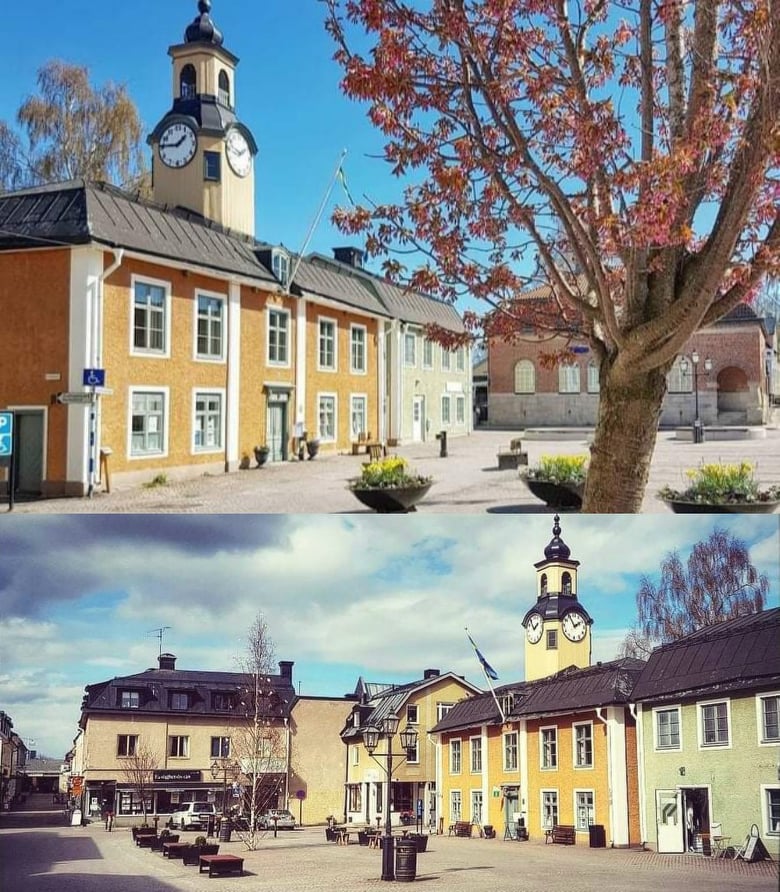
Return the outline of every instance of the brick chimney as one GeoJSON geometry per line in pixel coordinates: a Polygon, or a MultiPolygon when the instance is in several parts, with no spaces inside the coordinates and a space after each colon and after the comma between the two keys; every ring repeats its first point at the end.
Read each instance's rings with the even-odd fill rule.
{"type": "Polygon", "coordinates": [[[363,266],[364,252],[360,249],[353,247],[338,247],[333,249],[334,258],[338,261],[361,270],[363,266]]]}
{"type": "Polygon", "coordinates": [[[160,670],[175,670],[176,656],[170,653],[164,653],[159,655],[158,660],[160,670]]]}
{"type": "Polygon", "coordinates": [[[292,684],[292,670],[294,665],[294,661],[281,660],[279,663],[280,677],[292,684]]]}
{"type": "Polygon", "coordinates": [[[440,669],[429,668],[424,670],[424,680],[434,678],[440,676],[440,669]]]}

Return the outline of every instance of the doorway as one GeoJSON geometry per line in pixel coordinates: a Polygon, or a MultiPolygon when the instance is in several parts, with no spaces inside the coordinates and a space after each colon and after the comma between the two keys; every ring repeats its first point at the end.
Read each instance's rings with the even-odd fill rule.
{"type": "Polygon", "coordinates": [[[287,403],[269,400],[267,411],[267,444],[269,448],[269,460],[273,462],[285,461],[287,457],[286,453],[287,403]]]}
{"type": "Polygon", "coordinates": [[[45,426],[44,409],[15,409],[14,414],[14,450],[16,457],[16,472],[15,491],[21,495],[36,496],[41,494],[44,475],[44,436],[45,426]]]}
{"type": "Polygon", "coordinates": [[[420,442],[423,440],[424,420],[424,397],[416,395],[413,399],[413,409],[412,442],[420,442]]]}
{"type": "Polygon", "coordinates": [[[656,790],[657,849],[659,853],[680,853],[688,851],[706,855],[710,854],[709,790],[705,787],[679,787],[672,790],[656,790]]]}

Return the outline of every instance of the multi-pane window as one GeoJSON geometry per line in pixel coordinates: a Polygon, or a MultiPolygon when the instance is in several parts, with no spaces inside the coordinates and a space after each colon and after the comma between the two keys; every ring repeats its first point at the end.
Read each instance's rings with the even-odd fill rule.
{"type": "Polygon", "coordinates": [[[483,818],[483,794],[481,790],[471,790],[471,821],[481,825],[483,818]]]}
{"type": "Polygon", "coordinates": [[[220,103],[228,107],[231,107],[229,77],[226,71],[224,69],[219,71],[218,84],[218,98],[220,103]]]}
{"type": "Polygon", "coordinates": [[[415,367],[416,363],[416,347],[417,339],[415,333],[407,333],[404,337],[404,362],[405,366],[415,367]]]}
{"type": "Polygon", "coordinates": [[[482,741],[480,737],[475,737],[470,739],[471,773],[477,773],[482,771],[482,741]]]}
{"type": "Polygon", "coordinates": [[[441,402],[441,419],[442,425],[446,425],[450,424],[451,418],[451,403],[449,395],[443,395],[441,402]]]}
{"type": "Polygon", "coordinates": [[[442,347],[441,350],[441,369],[444,371],[449,371],[451,367],[451,353],[448,348],[442,347]]]}
{"type": "Polygon", "coordinates": [[[367,400],[365,396],[351,396],[351,432],[354,440],[361,434],[367,433],[367,400]]]}
{"type": "Polygon", "coordinates": [[[456,424],[465,424],[465,396],[456,396],[456,424]]]}
{"type": "Polygon", "coordinates": [[[204,151],[203,156],[204,165],[203,174],[205,180],[219,182],[221,175],[221,156],[219,152],[209,151],[204,151]]]}
{"type": "Polygon", "coordinates": [[[320,395],[318,401],[319,436],[322,440],[334,442],[336,438],[336,398],[332,395],[320,395]]]}
{"type": "Polygon", "coordinates": [[[452,822],[456,822],[461,820],[462,810],[461,792],[457,790],[450,791],[450,817],[452,822]]]}
{"type": "Polygon", "coordinates": [[[319,334],[318,365],[319,369],[335,370],[336,366],[336,324],[333,320],[319,319],[319,334]]]}
{"type": "Polygon", "coordinates": [[[541,767],[544,769],[553,769],[557,768],[557,727],[545,728],[540,730],[541,740],[541,767]]]}
{"type": "Polygon", "coordinates": [[[465,351],[462,346],[457,349],[456,354],[456,369],[461,372],[465,370],[465,351]]]}
{"type": "Polygon", "coordinates": [[[586,723],[588,724],[574,725],[575,738],[574,742],[575,746],[575,767],[593,767],[593,742],[592,723],[586,723]]]}
{"type": "Polygon", "coordinates": [[[415,741],[414,745],[407,750],[407,763],[419,763],[419,737],[415,741]]]}
{"type": "Polygon", "coordinates": [[[588,363],[587,370],[587,393],[600,393],[600,387],[599,368],[595,362],[592,361],[588,363]]]}
{"type": "Polygon", "coordinates": [[[572,592],[572,578],[570,573],[564,572],[561,578],[561,593],[566,596],[571,596],[572,592]]]}
{"type": "Polygon", "coordinates": [[[535,392],[535,365],[529,360],[520,360],[515,364],[514,371],[514,392],[531,394],[535,392]]]}
{"type": "Polygon", "coordinates": [[[230,694],[220,693],[215,693],[213,696],[213,708],[217,711],[225,711],[232,708],[232,700],[230,694]]]}
{"type": "Polygon", "coordinates": [[[136,756],[138,740],[138,735],[126,734],[124,735],[118,735],[117,742],[117,757],[131,757],[136,756]]]}
{"type": "Polygon", "coordinates": [[[559,393],[580,393],[580,368],[578,364],[574,363],[564,363],[559,366],[559,393]]]}
{"type": "Polygon", "coordinates": [[[133,348],[138,351],[164,354],[166,347],[165,329],[166,325],[166,291],[163,286],[140,281],[135,281],[134,288],[133,348]]]}
{"type": "Polygon", "coordinates": [[[660,709],[655,712],[656,720],[656,745],[657,749],[680,749],[680,715],[679,708],[675,707],[667,709],[660,709]]]}
{"type": "Polygon", "coordinates": [[[458,739],[450,741],[450,773],[455,774],[459,774],[461,771],[461,740],[458,739]]]}
{"type": "Polygon", "coordinates": [[[546,635],[546,650],[557,650],[557,630],[553,629],[554,630],[547,630],[546,635]]]}
{"type": "Polygon", "coordinates": [[[170,696],[170,705],[172,710],[186,711],[189,707],[189,694],[185,692],[172,692],[170,696]]]}
{"type": "Polygon", "coordinates": [[[406,709],[407,715],[407,724],[419,724],[419,706],[415,704],[409,704],[406,709]]]}
{"type": "Polygon", "coordinates": [[[210,752],[211,758],[228,758],[230,755],[230,737],[222,736],[211,736],[211,747],[210,752]]]}
{"type": "Polygon", "coordinates": [[[165,396],[164,392],[149,392],[135,391],[132,395],[131,440],[131,455],[135,456],[158,455],[164,453],[164,430],[165,396]]]}
{"type": "Polygon", "coordinates": [[[121,708],[126,709],[138,709],[140,706],[140,692],[136,691],[121,691],[121,708]]]}
{"type": "Polygon", "coordinates": [[[700,705],[701,737],[702,746],[724,746],[729,744],[728,714],[728,705],[724,700],[723,702],[704,704],[700,705]]]}
{"type": "Polygon", "coordinates": [[[171,735],[168,739],[168,755],[171,757],[186,758],[189,754],[189,737],[180,735],[171,735]]]}
{"type": "Polygon", "coordinates": [[[780,696],[776,695],[772,695],[760,698],[761,714],[761,742],[778,742],[780,738],[779,716],[780,712],[780,696]]]}
{"type": "Polygon", "coordinates": [[[766,811],[767,823],[766,827],[767,833],[775,836],[780,835],[780,788],[765,788],[766,804],[766,811]]]}
{"type": "Polygon", "coordinates": [[[198,295],[197,304],[197,355],[202,358],[221,359],[223,355],[224,300],[213,296],[198,295]]]}
{"type": "Polygon", "coordinates": [[[437,712],[437,722],[441,720],[452,708],[454,704],[447,702],[437,702],[436,706],[437,712]]]}
{"type": "Polygon", "coordinates": [[[272,271],[283,287],[287,287],[289,279],[289,255],[279,251],[274,251],[272,255],[272,271]]]}
{"type": "Polygon", "coordinates": [[[272,364],[283,365],[289,364],[289,312],[271,309],[268,313],[268,362],[272,364]]]}
{"type": "Polygon", "coordinates": [[[423,347],[422,362],[423,368],[432,369],[434,364],[434,342],[427,338],[423,338],[423,347]]]}
{"type": "Polygon", "coordinates": [[[692,364],[688,358],[677,356],[670,370],[667,374],[667,390],[671,393],[690,393],[693,389],[693,379],[692,364]]]}
{"type": "Polygon", "coordinates": [[[222,394],[206,393],[196,393],[195,398],[194,441],[194,447],[196,451],[202,450],[207,451],[221,448],[222,442],[222,394]]]}
{"type": "Polygon", "coordinates": [[[348,810],[352,812],[360,812],[362,808],[361,784],[350,784],[348,787],[348,810]]]}
{"type": "Polygon", "coordinates": [[[551,790],[541,790],[542,804],[542,828],[549,829],[558,824],[558,795],[557,791],[551,790]]]}
{"type": "Polygon", "coordinates": [[[353,325],[351,328],[350,339],[351,372],[355,373],[362,373],[366,371],[366,327],[353,325]]]}
{"type": "Polygon", "coordinates": [[[510,732],[503,735],[503,767],[505,771],[515,771],[518,767],[518,736],[517,732],[510,732]]]}
{"type": "Polygon", "coordinates": [[[595,823],[594,816],[594,795],[593,791],[577,791],[575,795],[576,799],[575,803],[576,809],[576,830],[587,830],[591,824],[595,823]]]}

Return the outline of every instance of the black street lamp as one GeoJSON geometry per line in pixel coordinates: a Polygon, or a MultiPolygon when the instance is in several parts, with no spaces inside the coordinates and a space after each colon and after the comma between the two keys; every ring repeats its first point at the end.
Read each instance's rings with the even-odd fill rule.
{"type": "Polygon", "coordinates": [[[382,848],[382,872],[381,879],[391,881],[395,880],[393,859],[394,851],[391,820],[390,800],[391,784],[393,772],[393,758],[397,757],[405,761],[410,758],[410,751],[416,747],[418,736],[417,731],[407,727],[400,733],[399,737],[404,753],[393,753],[392,748],[393,739],[398,731],[400,720],[396,713],[391,713],[383,719],[379,728],[372,726],[366,728],[363,733],[364,744],[371,758],[382,767],[386,777],[386,787],[384,803],[385,832],[382,848]],[[385,758],[385,765],[373,755],[382,736],[386,741],[386,752],[382,754],[385,758]]]}
{"type": "Polygon", "coordinates": [[[234,781],[238,778],[240,771],[240,765],[235,761],[224,758],[220,761],[215,758],[210,767],[210,771],[213,779],[217,780],[221,772],[223,781],[222,813],[224,818],[227,813],[227,790],[228,776],[234,781]]]}
{"type": "MultiPolygon", "coordinates": [[[[693,442],[698,445],[704,441],[704,432],[702,423],[699,416],[698,370],[700,359],[698,352],[694,350],[691,355],[691,363],[693,367],[695,407],[695,415],[693,425],[693,442]]],[[[704,373],[707,374],[712,370],[712,361],[708,356],[704,360],[704,373]]],[[[683,373],[687,372],[688,368],[688,361],[684,356],[680,362],[680,367],[683,373]]]]}

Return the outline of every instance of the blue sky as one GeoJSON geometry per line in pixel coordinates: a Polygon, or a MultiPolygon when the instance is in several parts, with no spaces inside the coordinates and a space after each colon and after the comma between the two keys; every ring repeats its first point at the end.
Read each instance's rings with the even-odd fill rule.
{"type": "MultiPolygon", "coordinates": [[[[256,233],[259,238],[299,251],[333,175],[343,148],[349,150],[344,165],[350,190],[358,202],[365,193],[382,202],[397,195],[398,185],[378,156],[382,142],[366,120],[364,108],[346,99],[339,90],[340,70],[332,60],[334,46],[323,26],[323,7],[314,0],[213,0],[212,17],[225,36],[224,46],[240,58],[236,83],[237,115],[252,131],[260,148],[256,166],[256,233]]],[[[185,28],[197,14],[196,0],[116,0],[109,4],[96,0],[73,0],[65,5],[54,0],[38,0],[32,7],[14,3],[3,15],[3,51],[0,55],[0,117],[11,124],[21,100],[36,89],[36,71],[51,58],[89,66],[93,85],[112,80],[126,85],[139,110],[147,134],[171,106],[171,64],[167,46],[182,42],[185,28]]],[[[336,204],[348,203],[338,184],[308,249],[329,253],[333,246],[348,243],[328,220],[336,204]]]]}
{"type": "MultiPolygon", "coordinates": [[[[406,681],[421,677],[425,668],[456,671],[481,686],[484,678],[464,631],[466,626],[503,684],[524,678],[522,617],[535,600],[535,566],[551,537],[552,519],[545,515],[483,517],[460,515],[347,518],[332,516],[67,515],[12,518],[0,524],[0,708],[11,716],[16,731],[40,752],[61,759],[75,736],[84,686],[154,667],[160,646],[153,630],[167,625],[162,648],[176,655],[180,669],[234,670],[246,646],[246,632],[259,610],[264,613],[278,658],[294,660],[293,680],[302,694],[340,696],[353,690],[360,674],[372,681],[406,681]]],[[[562,517],[563,536],[579,566],[579,597],[593,618],[593,660],[611,660],[635,616],[635,595],[641,574],[656,576],[663,558],[676,547],[682,558],[719,523],[749,544],[752,561],[771,581],[770,606],[779,606],[778,516],[680,515],[593,516],[572,514],[562,517]]]]}

